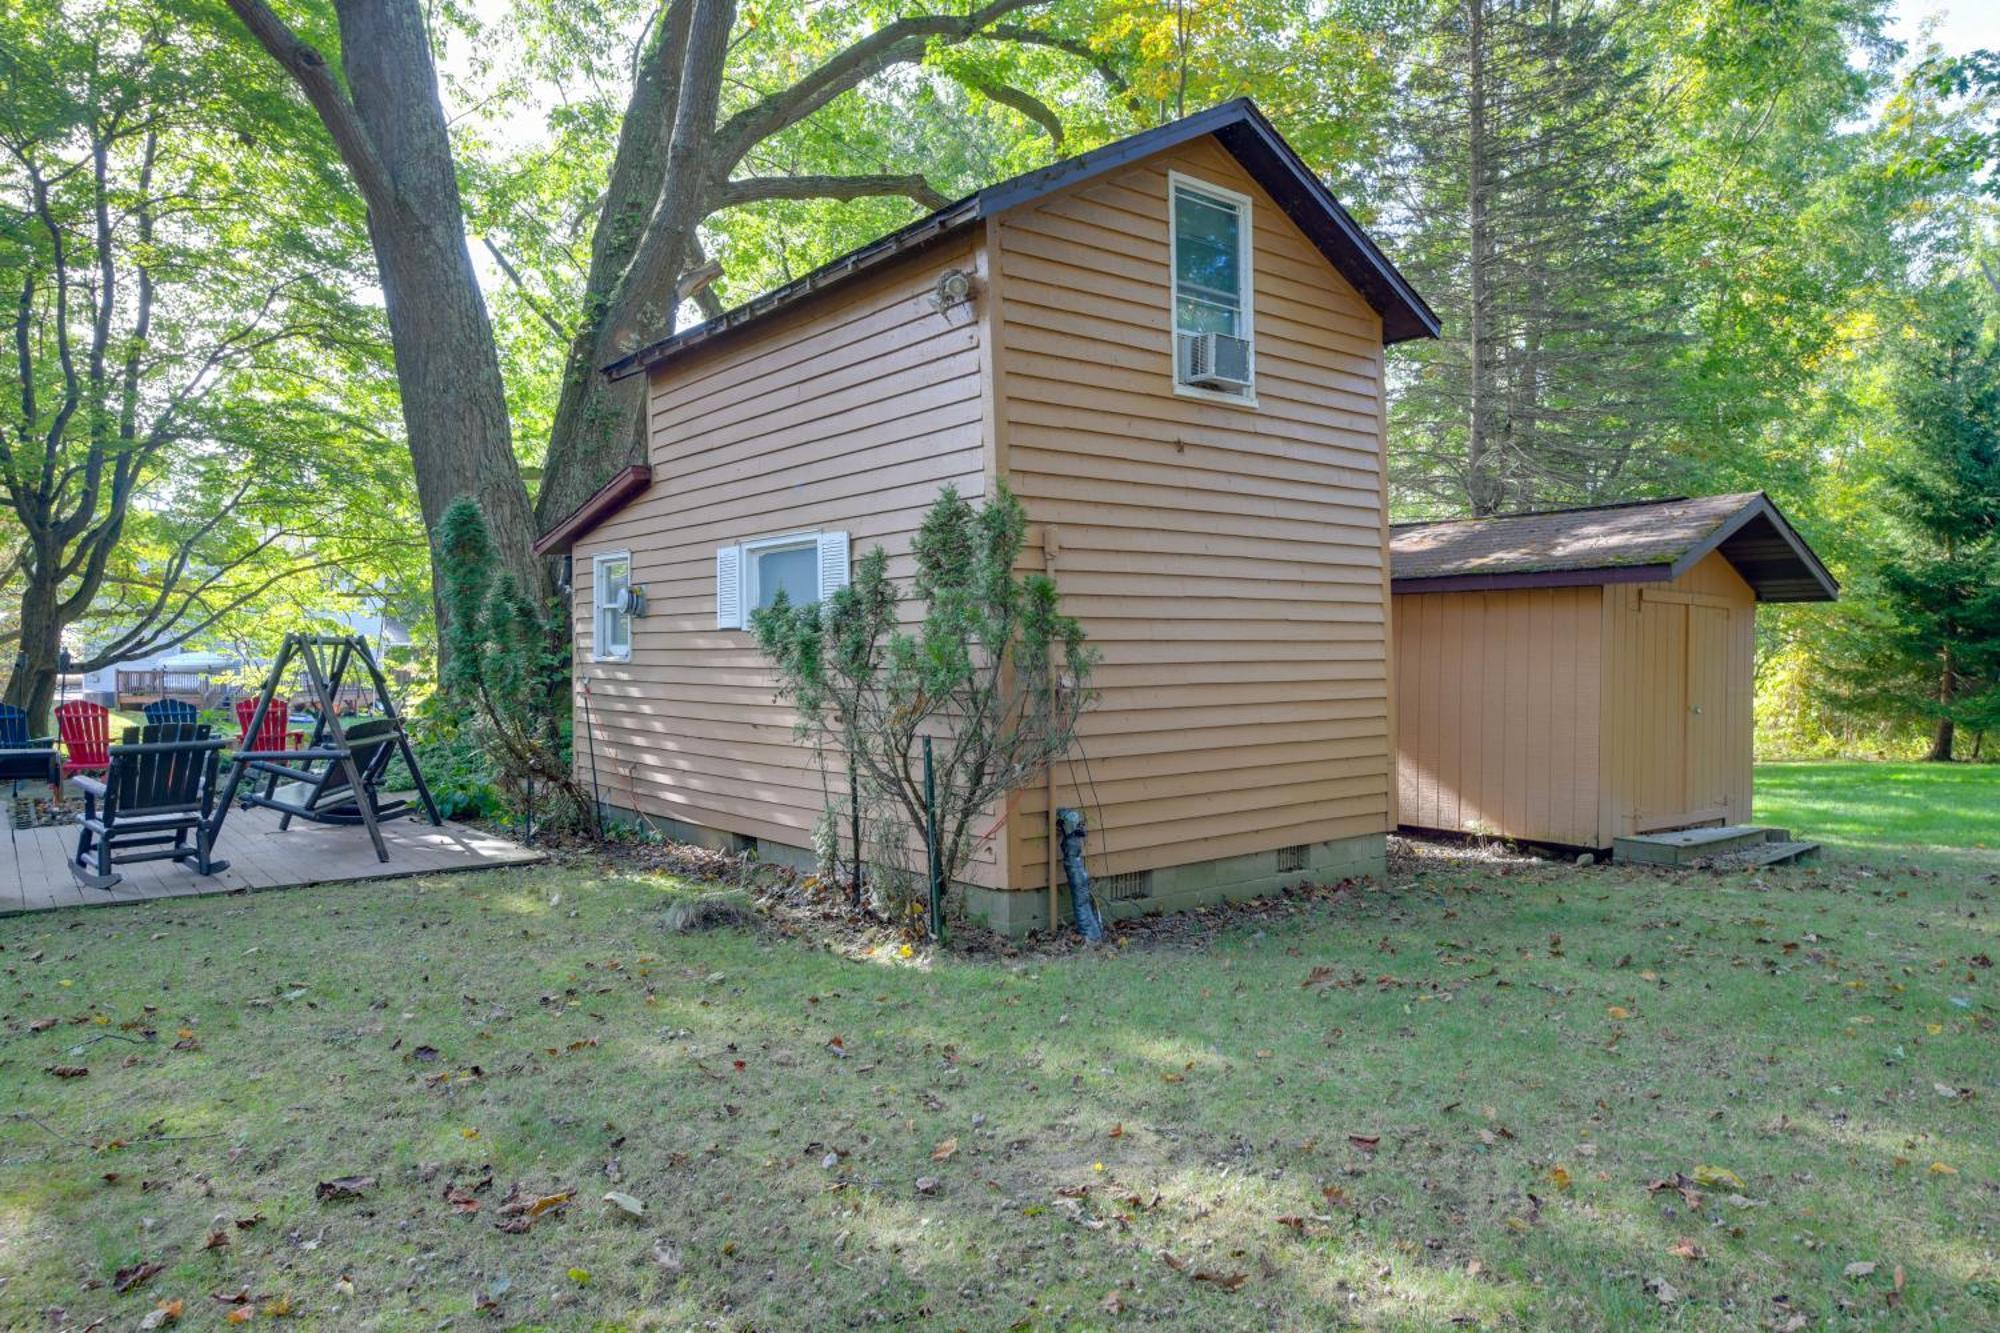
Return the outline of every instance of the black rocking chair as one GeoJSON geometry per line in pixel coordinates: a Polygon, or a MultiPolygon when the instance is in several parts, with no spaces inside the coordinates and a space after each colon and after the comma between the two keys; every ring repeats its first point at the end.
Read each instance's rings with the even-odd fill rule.
{"type": "Polygon", "coordinates": [[[228,869],[228,861],[212,858],[213,842],[222,822],[216,799],[217,754],[229,741],[210,736],[207,724],[165,723],[124,729],[124,742],[109,748],[110,765],[102,779],[75,775],[70,780],[86,798],[77,851],[71,863],[72,874],[87,888],[110,889],[123,880],[114,865],[165,859],[191,864],[198,874],[209,875],[228,869]],[[155,849],[130,855],[124,849],[147,846],[155,849]]]}

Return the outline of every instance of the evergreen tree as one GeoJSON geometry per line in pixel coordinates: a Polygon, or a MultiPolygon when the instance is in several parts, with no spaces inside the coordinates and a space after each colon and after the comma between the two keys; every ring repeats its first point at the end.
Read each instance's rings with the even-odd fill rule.
{"type": "Polygon", "coordinates": [[[1410,348],[1410,376],[1395,405],[1393,465],[1401,498],[1420,507],[1478,514],[1631,494],[1664,474],[1674,401],[1669,376],[1673,284],[1650,239],[1669,211],[1642,61],[1631,55],[1610,12],[1576,0],[1451,0],[1423,12],[1398,100],[1404,118],[1391,174],[1403,187],[1390,215],[1399,259],[1445,320],[1444,338],[1410,348]]]}
{"type": "Polygon", "coordinates": [[[1884,473],[1885,511],[1896,529],[1895,544],[1882,552],[1864,578],[1837,669],[1852,704],[1874,713],[1925,719],[1933,726],[1929,760],[1951,761],[1959,727],[1979,732],[2000,723],[2000,343],[1985,329],[1974,288],[1962,279],[1944,287],[1926,302],[1927,323],[1907,335],[1892,364],[1891,401],[1903,435],[1902,452],[1884,473]]]}

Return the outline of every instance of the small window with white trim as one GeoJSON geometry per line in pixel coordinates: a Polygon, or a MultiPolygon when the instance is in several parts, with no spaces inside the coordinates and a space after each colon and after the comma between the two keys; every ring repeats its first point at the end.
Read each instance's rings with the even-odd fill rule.
{"type": "Polygon", "coordinates": [[[1251,201],[1247,196],[1171,172],[1169,177],[1172,308],[1176,391],[1254,403],[1251,201]]]}
{"type": "Polygon", "coordinates": [[[718,628],[748,628],[753,611],[772,606],[781,592],[795,606],[824,600],[849,581],[849,541],[846,532],[808,532],[754,539],[718,549],[716,561],[716,606],[718,628]]]}
{"type": "Polygon", "coordinates": [[[598,554],[593,559],[593,584],[595,611],[593,630],[592,658],[601,661],[628,661],[631,653],[631,560],[628,552],[598,554]]]}

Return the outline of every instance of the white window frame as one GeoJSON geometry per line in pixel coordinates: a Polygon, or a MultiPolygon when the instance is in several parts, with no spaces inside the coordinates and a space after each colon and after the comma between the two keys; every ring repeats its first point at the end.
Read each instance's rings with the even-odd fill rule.
{"type": "Polygon", "coordinates": [[[592,631],[591,660],[602,662],[627,662],[632,656],[633,618],[628,611],[625,616],[626,636],[622,651],[607,651],[605,631],[606,612],[611,609],[604,596],[604,567],[609,563],[622,560],[626,563],[625,585],[629,590],[633,585],[633,566],[630,551],[608,551],[592,555],[592,631]]]}
{"type": "Polygon", "coordinates": [[[1256,342],[1254,328],[1254,266],[1253,201],[1249,196],[1170,169],[1167,195],[1169,295],[1168,312],[1170,360],[1174,390],[1176,395],[1247,407],[1257,406],[1256,342]],[[1239,269],[1242,276],[1241,307],[1241,335],[1250,346],[1250,387],[1239,393],[1184,382],[1178,319],[1180,296],[1176,197],[1182,190],[1206,196],[1215,201],[1235,207],[1239,214],[1239,269]]]}
{"type": "Polygon", "coordinates": [[[851,581],[851,538],[845,530],[817,529],[749,539],[718,549],[717,601],[722,600],[724,557],[734,555],[736,604],[733,608],[717,607],[717,628],[746,630],[762,595],[758,582],[759,557],[777,550],[812,549],[815,555],[815,602],[822,600],[830,593],[829,580],[832,576],[832,588],[845,586],[851,581]]]}
{"type": "Polygon", "coordinates": [[[751,614],[759,606],[761,594],[757,579],[758,557],[763,554],[789,549],[813,549],[815,556],[815,588],[820,582],[819,531],[812,531],[756,539],[739,544],[742,552],[740,624],[749,628],[751,614]]]}

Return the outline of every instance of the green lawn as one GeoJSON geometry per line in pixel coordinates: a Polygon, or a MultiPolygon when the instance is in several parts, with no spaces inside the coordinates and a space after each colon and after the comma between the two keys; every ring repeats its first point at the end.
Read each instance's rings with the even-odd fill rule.
{"type": "Polygon", "coordinates": [[[1797,835],[1867,853],[1942,855],[1972,863],[2000,859],[2000,764],[1948,764],[1855,762],[1762,763],[1756,770],[1756,819],[1791,828],[1797,835]]]}
{"type": "Polygon", "coordinates": [[[0,921],[0,1327],[133,1326],[162,1299],[183,1301],[183,1327],[218,1328],[246,1287],[259,1325],[428,1329],[487,1310],[501,1327],[820,1328],[891,1321],[940,1328],[1443,1326],[1752,1328],[1853,1318],[1944,1329],[2000,1325],[2000,1213],[1990,871],[1868,871],[1836,861],[1814,868],[1715,878],[1555,866],[1438,868],[1189,943],[1059,960],[851,960],[773,932],[666,933],[662,907],[686,890],[665,878],[576,866],[45,914],[0,921]],[[513,1186],[527,1199],[576,1191],[518,1235],[495,1228],[513,1186]],[[372,1176],[360,1199],[316,1199],[318,1182],[372,1176]],[[1728,1171],[1691,1201],[1651,1182],[1728,1171]],[[611,1188],[645,1201],[647,1217],[628,1220],[599,1200],[611,1188]],[[114,1275],[141,1262],[164,1267],[123,1295],[114,1275]]]}

